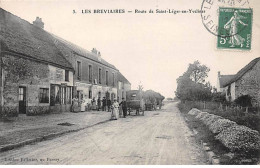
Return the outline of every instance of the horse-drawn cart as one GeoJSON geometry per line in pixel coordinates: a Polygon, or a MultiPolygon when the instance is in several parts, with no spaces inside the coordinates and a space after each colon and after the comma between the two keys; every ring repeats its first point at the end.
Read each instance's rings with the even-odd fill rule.
{"type": "Polygon", "coordinates": [[[141,112],[143,116],[144,115],[145,107],[145,102],[143,96],[143,92],[138,90],[131,90],[126,92],[126,100],[129,116],[131,113],[131,112],[135,111],[136,113],[136,115],[140,115],[141,112]]]}

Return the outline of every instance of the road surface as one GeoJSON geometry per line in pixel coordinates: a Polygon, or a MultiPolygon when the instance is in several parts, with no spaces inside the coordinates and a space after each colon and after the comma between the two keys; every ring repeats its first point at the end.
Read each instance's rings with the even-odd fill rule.
{"type": "Polygon", "coordinates": [[[160,111],[154,111],[146,112],[144,116],[130,116],[98,125],[92,127],[81,131],[64,135],[60,137],[30,145],[25,146],[21,148],[1,153],[0,154],[0,164],[16,164],[20,165],[27,164],[97,164],[142,164],[147,165],[184,164],[206,164],[203,153],[198,145],[196,145],[190,131],[176,106],[176,103],[172,103],[164,106],[164,108],[160,111]]]}

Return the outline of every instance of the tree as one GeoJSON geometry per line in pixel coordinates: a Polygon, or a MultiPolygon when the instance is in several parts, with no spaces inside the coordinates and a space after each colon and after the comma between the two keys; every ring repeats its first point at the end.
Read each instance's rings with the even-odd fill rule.
{"type": "Polygon", "coordinates": [[[189,66],[186,72],[185,73],[190,79],[196,83],[205,83],[205,78],[209,77],[208,76],[208,72],[211,70],[205,65],[201,65],[199,61],[198,60],[193,63],[194,64],[189,64],[189,66]]]}
{"type": "Polygon", "coordinates": [[[208,75],[209,70],[210,70],[207,66],[203,65],[200,64],[199,61],[195,61],[193,64],[189,64],[189,66],[186,72],[181,76],[177,79],[177,88],[175,93],[176,97],[183,101],[184,100],[192,100],[190,101],[199,100],[207,100],[211,99],[212,95],[211,91],[212,87],[209,82],[205,82],[205,80],[208,75]]]}

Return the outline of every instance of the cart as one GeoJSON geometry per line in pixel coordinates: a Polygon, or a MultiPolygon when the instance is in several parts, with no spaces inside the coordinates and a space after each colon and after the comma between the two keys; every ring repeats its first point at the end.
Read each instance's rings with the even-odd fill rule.
{"type": "Polygon", "coordinates": [[[137,116],[138,115],[141,115],[141,112],[144,117],[145,106],[145,102],[143,96],[143,92],[139,90],[131,90],[126,92],[126,102],[129,115],[131,115],[131,112],[135,112],[137,116]]]}

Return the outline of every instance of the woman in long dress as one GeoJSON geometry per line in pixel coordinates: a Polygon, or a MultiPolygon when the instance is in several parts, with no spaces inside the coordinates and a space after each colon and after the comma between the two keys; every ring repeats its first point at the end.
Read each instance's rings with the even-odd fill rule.
{"type": "Polygon", "coordinates": [[[111,119],[117,120],[119,117],[119,104],[116,99],[115,99],[113,103],[111,109],[112,107],[111,119]]]}
{"type": "Polygon", "coordinates": [[[229,42],[232,45],[229,47],[235,47],[235,45],[241,45],[239,46],[243,47],[243,42],[244,44],[245,39],[238,34],[239,33],[238,30],[238,23],[242,24],[242,25],[246,26],[249,24],[246,24],[240,20],[247,18],[238,14],[238,11],[235,11],[233,16],[231,18],[224,26],[225,29],[229,29],[230,37],[231,35],[229,42]]]}

